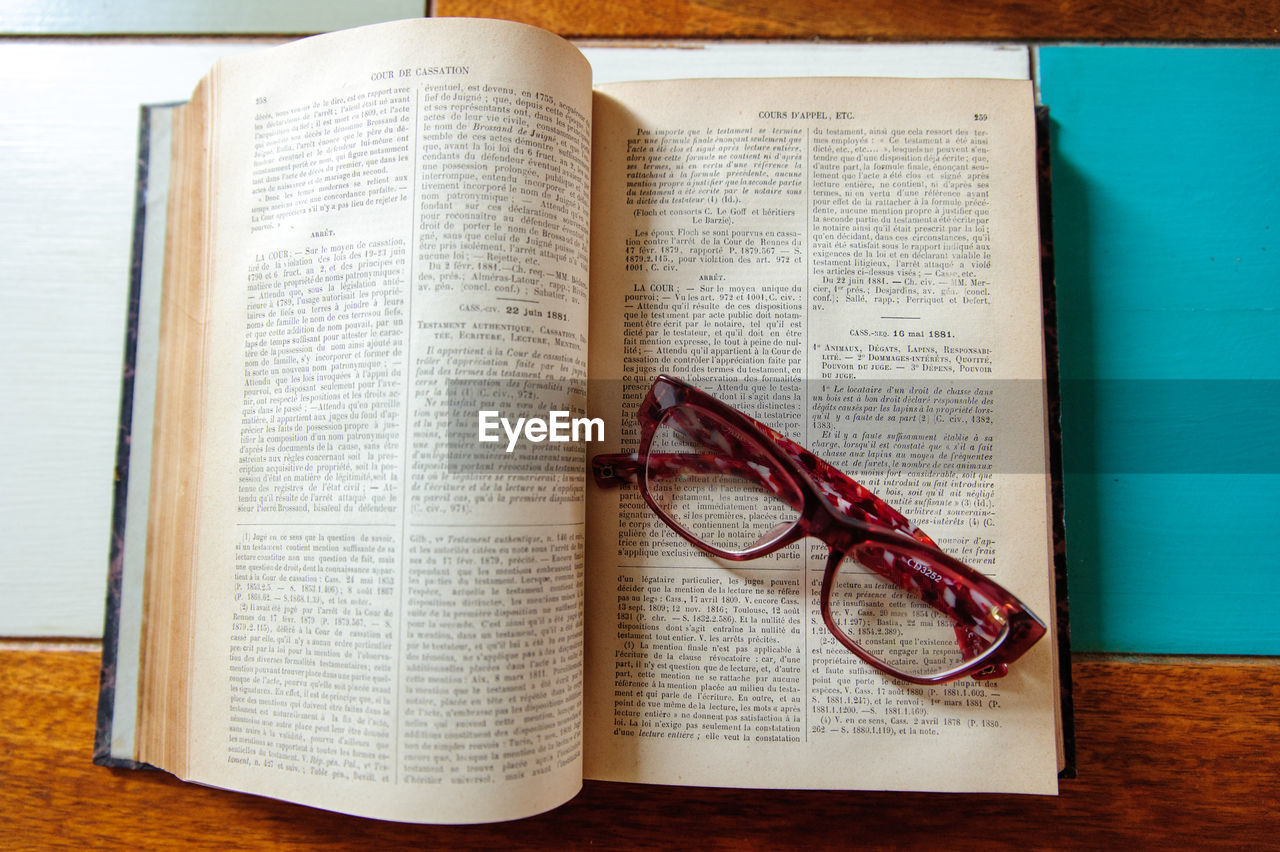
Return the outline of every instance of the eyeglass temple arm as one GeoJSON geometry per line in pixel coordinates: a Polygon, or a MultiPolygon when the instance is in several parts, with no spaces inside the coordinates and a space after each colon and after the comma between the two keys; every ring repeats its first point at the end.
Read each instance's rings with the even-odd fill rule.
{"type": "MultiPolygon", "coordinates": [[[[856,521],[888,527],[934,549],[940,549],[933,540],[903,515],[851,477],[766,425],[753,420],[754,424],[771,437],[777,445],[805,470],[830,504],[843,515],[856,521]]],[[[955,634],[964,658],[969,659],[981,653],[989,640],[972,629],[979,624],[991,631],[997,627],[990,620],[990,609],[966,614],[961,602],[967,599],[969,583],[953,578],[934,580],[928,576],[892,564],[883,551],[877,552],[863,548],[859,561],[895,585],[918,597],[933,608],[947,615],[955,622],[955,634]]],[[[973,674],[974,679],[997,678],[1007,673],[1007,665],[996,664],[973,674]]]]}
{"type": "Polygon", "coordinates": [[[936,543],[913,523],[865,487],[841,471],[798,444],[765,425],[753,420],[756,426],[762,430],[806,472],[830,504],[842,514],[855,520],[889,527],[907,535],[931,547],[937,548],[936,543]]]}

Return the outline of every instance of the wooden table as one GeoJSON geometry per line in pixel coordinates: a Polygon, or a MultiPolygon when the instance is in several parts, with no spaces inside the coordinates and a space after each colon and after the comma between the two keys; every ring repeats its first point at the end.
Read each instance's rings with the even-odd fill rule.
{"type": "MultiPolygon", "coordinates": [[[[657,848],[740,849],[891,847],[972,848],[1056,848],[1177,847],[1280,848],[1280,660],[1269,658],[1134,657],[1078,655],[1073,659],[1078,778],[1064,781],[1059,797],[760,791],[658,787],[589,782],[575,801],[544,815],[511,823],[463,827],[411,826],[364,820],[179,782],[162,772],[109,771],[90,764],[99,658],[98,643],[15,640],[0,644],[0,670],[7,684],[0,697],[0,846],[8,848],[111,846],[227,849],[321,845],[380,848],[657,848]]],[[[1189,0],[1138,0],[1101,4],[1081,0],[969,3],[946,0],[881,0],[760,3],[726,0],[524,4],[508,0],[437,0],[436,14],[507,17],[582,37],[829,38],[899,41],[947,39],[1036,41],[1173,39],[1248,42],[1280,39],[1280,17],[1272,0],[1193,2],[1189,0]]]]}
{"type": "Polygon", "coordinates": [[[959,849],[1024,848],[1280,848],[1280,660],[1252,658],[1129,658],[1077,656],[1074,662],[1079,777],[1062,782],[1059,797],[703,789],[588,782],[579,797],[548,814],[509,823],[463,827],[415,826],[366,820],[180,782],[162,772],[106,770],[90,763],[99,657],[94,644],[8,643],[0,653],[6,688],[0,696],[0,847],[25,848],[104,846],[219,849],[333,845],[374,848],[737,849],[916,847],[959,849]]]}
{"type": "Polygon", "coordinates": [[[436,0],[437,15],[506,18],[536,25],[569,37],[852,39],[874,41],[976,40],[1038,42],[1116,40],[1263,41],[1280,39],[1280,17],[1274,0],[1120,0],[1102,3],[1085,0],[903,0],[700,0],[607,0],[590,4],[569,0],[436,0]]]}

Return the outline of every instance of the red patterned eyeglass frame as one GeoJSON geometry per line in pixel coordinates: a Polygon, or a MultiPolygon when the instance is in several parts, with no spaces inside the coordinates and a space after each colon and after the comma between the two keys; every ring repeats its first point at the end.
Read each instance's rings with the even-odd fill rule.
{"type": "MultiPolygon", "coordinates": [[[[1011,593],[981,573],[941,551],[936,543],[905,517],[861,485],[799,445],[711,395],[674,377],[663,375],[657,378],[636,413],[642,431],[637,454],[599,454],[592,459],[593,476],[600,487],[636,483],[646,503],[668,526],[698,548],[720,558],[741,562],[763,556],[811,535],[830,548],[821,589],[821,612],[827,628],[845,648],[878,670],[908,682],[927,685],[953,681],[968,676],[976,680],[997,679],[1047,631],[1044,623],[1011,593]],[[768,453],[776,468],[789,476],[793,487],[771,483],[749,464],[706,454],[661,454],[661,465],[674,476],[690,469],[715,469],[752,479],[774,491],[801,513],[788,529],[767,542],[743,551],[725,551],[701,540],[668,515],[649,492],[645,475],[651,442],[659,424],[682,409],[706,412],[747,437],[768,453]],[[830,597],[840,565],[846,556],[856,553],[857,561],[952,619],[965,663],[928,677],[904,672],[864,650],[839,627],[831,614],[830,597]],[[897,560],[876,554],[877,543],[928,562],[936,576],[908,570],[897,560]]],[[[677,429],[687,433],[698,429],[688,417],[677,429]]]]}

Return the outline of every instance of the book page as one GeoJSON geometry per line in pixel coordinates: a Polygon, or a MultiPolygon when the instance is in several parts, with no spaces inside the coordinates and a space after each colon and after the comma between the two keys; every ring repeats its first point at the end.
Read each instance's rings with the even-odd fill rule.
{"type": "Polygon", "coordinates": [[[170,675],[189,681],[184,763],[165,766],[192,780],[367,816],[416,822],[481,822],[524,817],[568,800],[581,786],[581,587],[583,532],[581,461],[537,476],[460,468],[448,445],[452,386],[461,380],[540,379],[584,386],[591,72],[576,48],[550,34],[514,23],[444,19],[409,21],[311,39],[218,65],[210,78],[211,185],[199,507],[187,672],[170,675]]]}
{"type": "MultiPolygon", "coordinates": [[[[609,452],[635,452],[638,407],[655,375],[666,372],[709,391],[814,452],[874,491],[936,539],[941,548],[997,580],[1046,621],[1053,613],[1032,90],[1022,81],[848,79],[669,82],[604,86],[596,92],[590,373],[593,412],[610,426],[609,452]]],[[[633,486],[600,490],[593,485],[588,511],[586,773],[591,778],[717,786],[1055,792],[1057,770],[1054,641],[1046,636],[1000,680],[920,687],[880,674],[835,641],[818,611],[827,547],[808,539],[757,560],[730,563],[705,556],[655,517],[633,486]]],[[[869,621],[878,646],[895,644],[906,619],[890,608],[869,621]]],[[[731,504],[720,519],[735,524],[731,504]]]]}

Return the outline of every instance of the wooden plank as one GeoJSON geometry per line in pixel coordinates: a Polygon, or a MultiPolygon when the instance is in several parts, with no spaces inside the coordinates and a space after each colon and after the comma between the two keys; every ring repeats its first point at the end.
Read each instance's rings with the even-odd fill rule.
{"type": "Polygon", "coordinates": [[[9,682],[0,699],[0,805],[6,837],[30,848],[116,844],[140,848],[292,848],[318,844],[387,849],[595,848],[846,849],[862,845],[975,849],[1004,845],[1059,848],[1184,847],[1276,848],[1275,828],[1280,822],[1274,787],[1280,774],[1279,660],[1262,658],[1075,658],[1079,778],[1062,782],[1059,797],[723,790],[589,782],[576,800],[547,814],[513,823],[463,827],[410,826],[359,819],[179,782],[163,772],[106,770],[91,764],[98,654],[74,650],[45,650],[28,642],[0,649],[0,667],[9,682]]]}
{"type": "Polygon", "coordinates": [[[655,0],[639,3],[617,0],[590,4],[561,0],[527,3],[520,0],[436,0],[436,15],[504,18],[533,24],[570,37],[728,38],[826,38],[883,41],[909,41],[959,39],[1039,41],[1072,40],[1280,40],[1275,4],[1269,0],[1127,0],[1102,4],[1087,0],[1027,0],[1023,2],[955,2],[951,0],[861,0],[855,4],[838,0],[655,0]]]}
{"type": "Polygon", "coordinates": [[[0,586],[6,593],[0,612],[0,635],[101,636],[114,464],[134,212],[139,105],[184,99],[218,57],[278,43],[278,39],[161,40],[69,39],[2,39],[0,45],[0,171],[0,230],[7,239],[0,260],[0,359],[7,366],[0,374],[0,471],[0,513],[6,520],[4,549],[0,554],[0,586]]]}

